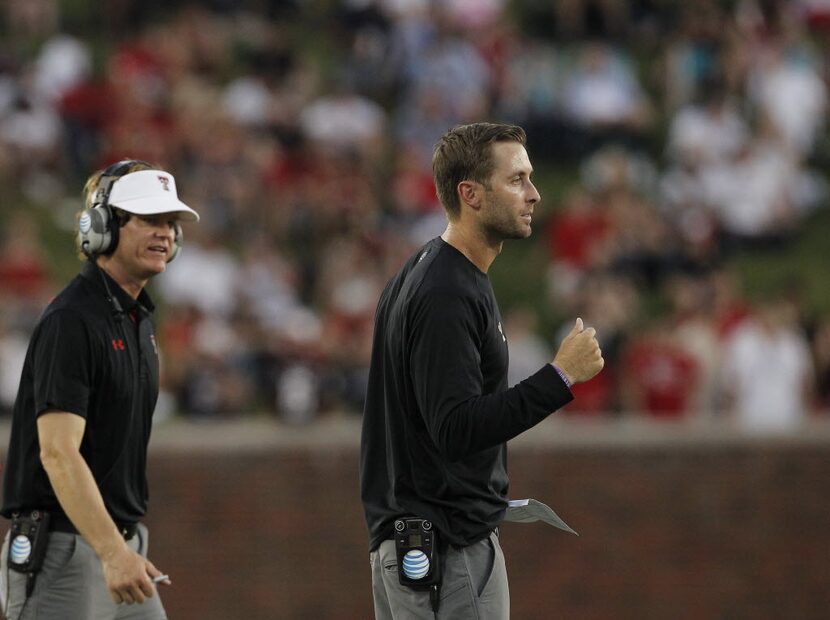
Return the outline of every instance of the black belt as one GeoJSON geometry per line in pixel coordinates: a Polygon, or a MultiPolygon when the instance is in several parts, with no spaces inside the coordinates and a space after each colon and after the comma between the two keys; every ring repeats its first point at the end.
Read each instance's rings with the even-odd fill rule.
{"type": "MultiPolygon", "coordinates": [[[[77,529],[67,516],[61,513],[52,513],[50,521],[50,531],[54,531],[73,534],[79,534],[77,529]]],[[[116,521],[115,524],[125,541],[129,541],[136,535],[138,524],[134,522],[130,523],[120,523],[116,521]]]]}
{"type": "MultiPolygon", "coordinates": [[[[396,538],[396,534],[394,530],[383,540],[395,540],[396,538]]],[[[499,536],[499,527],[495,527],[491,532],[491,533],[495,533],[498,538],[499,536]]],[[[452,545],[456,548],[463,548],[461,547],[457,547],[454,545],[452,545]]],[[[489,535],[488,533],[488,537],[489,539],[489,535]]]]}

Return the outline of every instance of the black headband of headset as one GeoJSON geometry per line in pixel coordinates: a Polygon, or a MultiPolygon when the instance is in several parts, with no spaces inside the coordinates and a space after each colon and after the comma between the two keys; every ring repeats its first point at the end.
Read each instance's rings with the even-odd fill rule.
{"type": "Polygon", "coordinates": [[[117,179],[127,174],[132,166],[139,164],[146,165],[148,169],[152,169],[153,165],[143,160],[130,159],[126,159],[114,163],[107,167],[101,174],[92,207],[101,206],[110,209],[109,196],[111,192],[112,186],[117,179]]]}

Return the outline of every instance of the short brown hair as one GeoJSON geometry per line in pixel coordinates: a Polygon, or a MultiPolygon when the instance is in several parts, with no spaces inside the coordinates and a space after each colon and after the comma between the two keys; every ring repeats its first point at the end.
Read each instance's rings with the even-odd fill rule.
{"type": "Polygon", "coordinates": [[[526,133],[522,128],[513,125],[482,122],[472,124],[457,126],[446,133],[434,148],[432,162],[434,180],[438,196],[450,219],[456,219],[460,212],[460,203],[457,191],[458,184],[466,180],[486,184],[494,168],[491,144],[497,142],[516,142],[526,145],[526,133]]]}

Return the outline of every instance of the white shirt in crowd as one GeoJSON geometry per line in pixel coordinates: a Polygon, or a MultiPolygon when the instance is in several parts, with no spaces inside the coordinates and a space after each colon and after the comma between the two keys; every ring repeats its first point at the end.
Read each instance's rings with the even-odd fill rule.
{"type": "Polygon", "coordinates": [[[726,346],[723,374],[724,385],[733,395],[733,410],[739,425],[747,430],[760,431],[788,431],[796,429],[805,418],[808,405],[805,401],[806,387],[812,369],[808,345],[805,338],[796,328],[782,325],[772,328],[766,327],[754,319],[749,319],[739,326],[726,346]]]}

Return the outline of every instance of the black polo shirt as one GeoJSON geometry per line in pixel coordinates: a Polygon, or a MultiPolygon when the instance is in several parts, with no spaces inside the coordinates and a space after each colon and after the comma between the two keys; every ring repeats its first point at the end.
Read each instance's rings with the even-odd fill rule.
{"type": "Polygon", "coordinates": [[[136,522],[145,514],[147,505],[146,457],[152,418],[158,395],[158,359],[154,331],[150,316],[154,306],[144,290],[135,301],[102,270],[89,261],[82,271],[48,306],[35,329],[29,344],[13,413],[10,441],[4,475],[2,515],[9,517],[17,510],[38,508],[61,513],[60,506],[41,462],[36,419],[47,410],[67,411],[85,418],[86,424],[80,450],[94,477],[110,515],[118,522],[136,522]]]}

